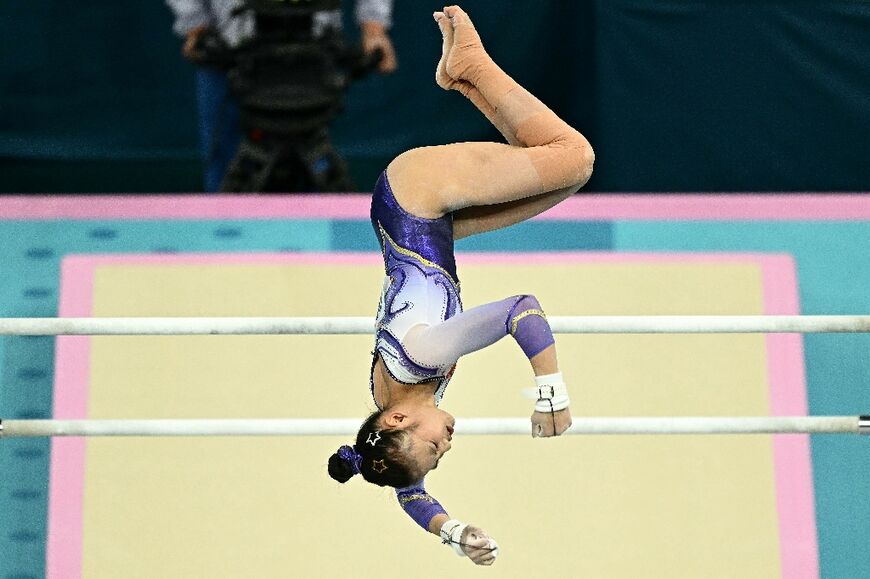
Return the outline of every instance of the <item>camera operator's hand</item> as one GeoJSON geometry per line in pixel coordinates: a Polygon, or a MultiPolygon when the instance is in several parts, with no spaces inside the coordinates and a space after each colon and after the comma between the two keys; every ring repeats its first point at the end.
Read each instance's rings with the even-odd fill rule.
{"type": "Polygon", "coordinates": [[[209,28],[205,25],[201,25],[190,30],[186,35],[184,44],[182,48],[182,54],[187,60],[195,61],[198,55],[197,50],[200,36],[209,28]]]}
{"type": "Polygon", "coordinates": [[[378,51],[382,51],[382,56],[378,64],[377,69],[379,73],[385,74],[394,72],[397,68],[397,59],[394,48],[385,28],[381,23],[373,21],[366,21],[361,24],[361,36],[363,51],[368,56],[378,51]]]}

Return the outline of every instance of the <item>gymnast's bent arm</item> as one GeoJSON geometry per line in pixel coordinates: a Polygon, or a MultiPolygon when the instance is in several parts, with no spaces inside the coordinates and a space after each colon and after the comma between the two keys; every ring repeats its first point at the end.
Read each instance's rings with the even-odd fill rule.
{"type": "MultiPolygon", "coordinates": [[[[531,364],[538,386],[551,383],[563,385],[559,371],[553,335],[542,308],[537,299],[531,295],[519,295],[499,301],[475,307],[436,325],[418,325],[409,331],[403,343],[406,353],[421,365],[428,367],[439,367],[453,363],[462,356],[489,346],[507,335],[511,335],[521,348],[531,364]]],[[[547,404],[538,404],[532,416],[532,436],[552,436],[562,434],[571,424],[570,412],[567,407],[546,411],[547,404]]]]}

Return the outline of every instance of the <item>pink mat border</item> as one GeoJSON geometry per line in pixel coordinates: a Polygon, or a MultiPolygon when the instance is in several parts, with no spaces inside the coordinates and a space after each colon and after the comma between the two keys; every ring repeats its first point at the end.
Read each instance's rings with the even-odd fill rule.
{"type": "MultiPolygon", "coordinates": [[[[808,436],[773,436],[773,447],[782,576],[789,579],[819,577],[814,497],[808,436]]],[[[50,478],[46,576],[50,579],[81,577],[83,550],[83,508],[86,446],[84,438],[54,438],[52,442],[50,478]]],[[[675,262],[756,263],[762,271],[764,313],[782,315],[800,313],[794,261],[790,256],[752,253],[705,254],[693,253],[648,254],[644,253],[566,252],[560,253],[460,254],[460,262],[464,263],[675,262]]],[[[377,253],[280,254],[240,254],[110,255],[68,256],[62,263],[59,315],[65,317],[87,317],[91,315],[94,273],[98,266],[126,264],[184,264],[317,263],[379,265],[382,259],[377,253]]],[[[802,339],[800,335],[768,334],[766,340],[771,415],[803,415],[808,413],[802,339]]],[[[57,339],[54,414],[56,418],[87,418],[90,347],[90,338],[68,336],[57,339]]]]}
{"type": "MultiPolygon", "coordinates": [[[[350,219],[368,219],[370,194],[327,195],[295,195],[221,196],[190,195],[140,196],[9,196],[0,198],[0,220],[57,219],[244,219],[309,218],[350,219]]],[[[870,220],[870,194],[634,194],[619,195],[579,194],[535,218],[547,220],[844,220],[870,220]]]]}

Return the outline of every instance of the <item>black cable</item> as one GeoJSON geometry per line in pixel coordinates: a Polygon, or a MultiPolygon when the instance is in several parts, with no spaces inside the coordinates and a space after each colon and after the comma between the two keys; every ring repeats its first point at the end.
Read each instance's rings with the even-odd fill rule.
{"type": "Polygon", "coordinates": [[[442,544],[453,544],[458,545],[461,547],[468,547],[472,549],[485,550],[490,551],[494,551],[498,549],[498,547],[476,547],[469,545],[471,544],[463,543],[460,541],[454,541],[451,539],[442,539],[442,544]]]}

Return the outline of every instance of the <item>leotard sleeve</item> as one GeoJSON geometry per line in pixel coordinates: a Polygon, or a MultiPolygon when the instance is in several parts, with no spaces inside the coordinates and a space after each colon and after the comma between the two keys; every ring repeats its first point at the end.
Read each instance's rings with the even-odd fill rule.
{"type": "Polygon", "coordinates": [[[521,295],[476,307],[455,315],[444,322],[427,326],[417,326],[409,331],[402,344],[407,354],[417,363],[426,367],[436,367],[454,363],[462,356],[489,346],[509,334],[515,339],[527,357],[531,358],[554,343],[553,335],[544,313],[537,299],[530,295],[521,295]]]}
{"type": "Polygon", "coordinates": [[[432,518],[439,514],[447,514],[446,511],[436,499],[427,493],[424,487],[424,483],[422,480],[414,485],[396,490],[397,498],[401,507],[413,520],[425,530],[429,531],[429,524],[432,518]]]}

